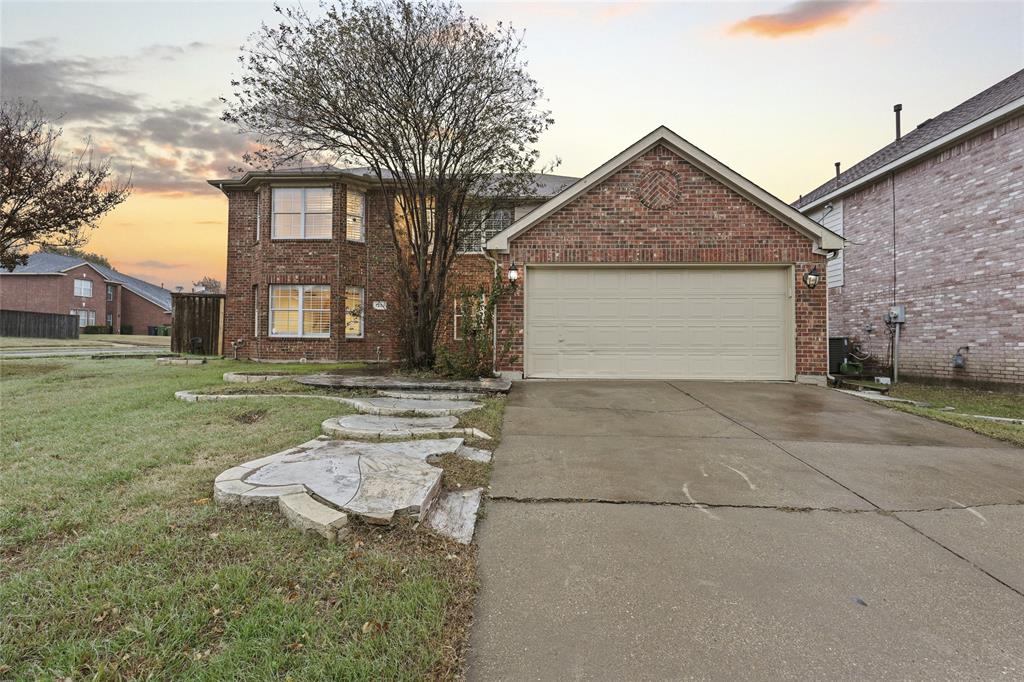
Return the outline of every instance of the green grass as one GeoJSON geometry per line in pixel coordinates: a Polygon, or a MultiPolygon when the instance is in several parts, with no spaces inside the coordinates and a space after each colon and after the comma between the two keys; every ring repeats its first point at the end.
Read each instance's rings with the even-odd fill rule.
{"type": "MultiPolygon", "coordinates": [[[[222,509],[211,503],[212,477],[232,465],[317,437],[321,420],[349,411],[335,402],[279,398],[185,404],[172,398],[175,390],[221,388],[223,371],[259,371],[260,365],[219,360],[200,366],[159,366],[144,360],[7,360],[0,363],[0,639],[0,679],[177,679],[410,680],[458,678],[475,588],[475,548],[453,544],[403,522],[387,529],[356,524],[346,540],[336,546],[292,530],[273,511],[222,509]]],[[[465,418],[498,435],[504,402],[498,398],[465,418]]],[[[453,483],[485,482],[489,467],[453,471],[453,483]]],[[[274,365],[274,371],[317,371],[324,367],[274,365]]],[[[269,389],[274,383],[249,385],[269,389]]]]}
{"type": "Polygon", "coordinates": [[[1011,392],[901,382],[890,390],[889,396],[926,403],[934,407],[923,407],[884,401],[886,406],[964,428],[1024,447],[1024,425],[1000,423],[975,418],[968,415],[983,415],[1024,419],[1024,394],[1011,392]],[[941,410],[948,406],[963,414],[941,410]]]}
{"type": "Polygon", "coordinates": [[[97,334],[81,334],[78,339],[49,339],[14,337],[0,337],[0,350],[21,350],[82,347],[91,348],[114,348],[121,344],[170,348],[170,336],[129,335],[97,334]]]}

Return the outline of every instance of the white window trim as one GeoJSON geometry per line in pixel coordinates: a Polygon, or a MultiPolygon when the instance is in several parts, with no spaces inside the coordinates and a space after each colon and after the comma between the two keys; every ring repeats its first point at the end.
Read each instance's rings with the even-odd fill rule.
{"type": "Polygon", "coordinates": [[[361,339],[365,338],[366,324],[366,310],[365,301],[366,295],[365,288],[354,286],[346,286],[344,293],[344,318],[345,338],[352,339],[361,339]],[[348,294],[350,290],[358,290],[360,293],[360,302],[359,306],[360,312],[360,333],[357,335],[348,333],[348,294]]]}
{"type": "Polygon", "coordinates": [[[255,241],[259,243],[261,234],[261,196],[259,190],[254,191],[256,204],[255,209],[255,241]]]}
{"type": "Polygon", "coordinates": [[[509,207],[497,207],[490,212],[490,216],[484,216],[484,210],[478,212],[476,218],[480,232],[481,239],[479,245],[474,249],[464,249],[457,246],[457,254],[479,254],[484,252],[486,243],[489,238],[484,235],[485,224],[488,218],[492,217],[499,212],[504,212],[508,214],[508,225],[500,230],[496,234],[500,233],[515,221],[514,214],[514,209],[509,207]]]}
{"type": "Polygon", "coordinates": [[[333,187],[327,186],[310,186],[308,187],[281,187],[271,188],[271,216],[272,220],[271,231],[271,241],[294,241],[298,240],[309,241],[331,241],[333,237],[333,209],[327,214],[331,216],[331,235],[326,237],[306,237],[306,195],[307,191],[326,189],[331,192],[331,201],[333,207],[334,193],[333,187]],[[274,192],[277,189],[292,189],[301,191],[300,228],[300,234],[296,237],[280,237],[276,236],[277,227],[274,192]]]}
{"type": "Polygon", "coordinates": [[[69,314],[76,316],[79,320],[79,328],[83,328],[87,326],[95,326],[96,318],[96,314],[95,310],[81,309],[71,309],[69,314]],[[82,313],[84,313],[84,325],[83,322],[83,317],[82,313]]]}
{"type": "Polygon", "coordinates": [[[330,338],[330,308],[328,308],[328,329],[326,333],[307,334],[302,332],[304,325],[304,305],[305,287],[322,286],[328,288],[328,301],[330,301],[330,286],[319,284],[278,284],[268,286],[268,337],[275,338],[330,338]],[[298,308],[298,321],[297,325],[298,333],[292,334],[274,333],[272,325],[275,310],[273,306],[273,290],[278,287],[297,287],[299,291],[298,308]]]}
{"type": "Polygon", "coordinates": [[[93,298],[93,285],[92,280],[82,277],[74,279],[74,296],[78,298],[93,298]],[[88,293],[78,293],[80,283],[84,289],[87,284],[88,289],[88,293]]]}
{"type": "Polygon", "coordinates": [[[360,222],[360,236],[357,240],[348,236],[348,220],[349,216],[354,214],[349,213],[348,206],[348,196],[346,196],[345,228],[346,240],[355,243],[366,243],[367,230],[366,229],[366,192],[361,190],[351,189],[347,189],[346,192],[350,192],[362,195],[360,222]]]}

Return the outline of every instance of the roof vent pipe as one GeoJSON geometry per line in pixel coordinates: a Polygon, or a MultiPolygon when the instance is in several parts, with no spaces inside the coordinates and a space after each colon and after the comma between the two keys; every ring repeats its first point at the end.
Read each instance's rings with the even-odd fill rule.
{"type": "Polygon", "coordinates": [[[896,104],[893,108],[895,115],[896,139],[897,141],[901,139],[901,118],[902,104],[896,104]]]}
{"type": "Polygon", "coordinates": [[[835,165],[836,179],[836,187],[838,188],[839,186],[841,169],[840,171],[840,162],[838,161],[834,164],[835,165]]]}

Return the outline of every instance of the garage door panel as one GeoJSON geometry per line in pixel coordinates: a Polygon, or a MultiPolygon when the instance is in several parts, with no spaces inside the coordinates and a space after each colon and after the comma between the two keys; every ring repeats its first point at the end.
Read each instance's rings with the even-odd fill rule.
{"type": "Polygon", "coordinates": [[[756,379],[791,379],[790,359],[793,340],[788,314],[793,306],[788,294],[788,268],[650,268],[580,267],[576,268],[530,268],[527,279],[526,328],[526,369],[528,376],[553,377],[756,379]]]}

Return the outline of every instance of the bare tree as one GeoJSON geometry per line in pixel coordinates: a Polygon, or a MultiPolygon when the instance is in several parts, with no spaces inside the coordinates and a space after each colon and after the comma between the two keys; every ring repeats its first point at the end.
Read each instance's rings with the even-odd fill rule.
{"type": "Polygon", "coordinates": [[[193,291],[198,291],[204,293],[210,293],[217,294],[222,293],[222,286],[219,280],[211,276],[205,276],[199,280],[193,283],[193,291]]]}
{"type": "Polygon", "coordinates": [[[39,107],[19,102],[5,102],[0,105],[0,267],[10,270],[27,261],[27,249],[34,245],[46,244],[57,248],[80,247],[87,241],[85,230],[96,225],[97,220],[129,197],[130,184],[111,182],[109,161],[93,161],[88,144],[78,156],[66,157],[58,153],[57,146],[63,131],[46,120],[39,107]]]}
{"type": "Polygon", "coordinates": [[[258,138],[264,147],[246,161],[271,166],[300,162],[351,163],[368,166],[397,210],[386,212],[398,257],[403,312],[403,342],[407,362],[414,366],[429,366],[434,360],[434,340],[459,239],[466,231],[475,230],[497,200],[529,192],[538,158],[534,143],[553,121],[538,105],[542,92],[525,70],[521,35],[505,24],[490,28],[448,0],[343,0],[322,4],[320,13],[278,8],[281,23],[263,26],[242,51],[243,76],[232,82],[235,94],[222,118],[258,138]]]}

